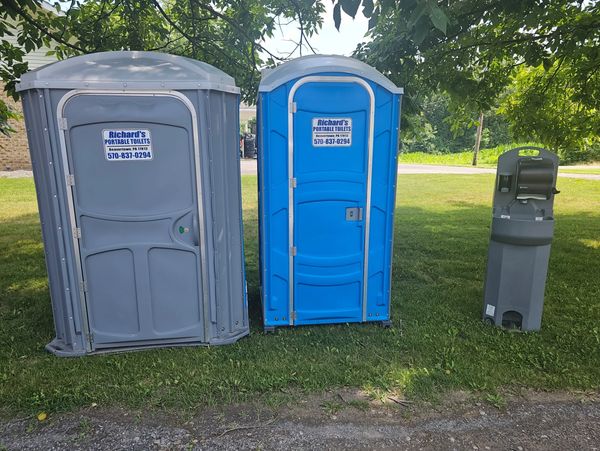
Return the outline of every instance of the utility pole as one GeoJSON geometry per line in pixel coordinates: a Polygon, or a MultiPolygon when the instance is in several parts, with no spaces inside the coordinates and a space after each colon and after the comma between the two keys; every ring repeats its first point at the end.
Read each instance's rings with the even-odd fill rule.
{"type": "Polygon", "coordinates": [[[483,112],[480,112],[479,119],[479,123],[477,128],[476,137],[476,141],[474,149],[473,159],[472,164],[473,166],[477,166],[478,159],[478,155],[480,148],[482,134],[484,117],[483,112]]]}

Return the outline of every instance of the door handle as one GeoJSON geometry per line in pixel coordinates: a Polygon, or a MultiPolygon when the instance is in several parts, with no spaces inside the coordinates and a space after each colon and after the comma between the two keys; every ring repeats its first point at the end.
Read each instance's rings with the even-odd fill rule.
{"type": "Polygon", "coordinates": [[[194,246],[198,247],[199,243],[199,231],[197,215],[193,213],[192,218],[192,228],[193,234],[192,232],[194,246]]]}
{"type": "Polygon", "coordinates": [[[363,208],[361,207],[350,207],[346,208],[346,220],[349,221],[362,221],[363,217],[363,208]]]}

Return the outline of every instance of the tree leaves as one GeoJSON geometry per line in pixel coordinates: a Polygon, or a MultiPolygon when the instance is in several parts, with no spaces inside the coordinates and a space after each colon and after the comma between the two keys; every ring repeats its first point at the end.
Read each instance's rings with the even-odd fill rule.
{"type": "Polygon", "coordinates": [[[542,64],[545,71],[549,71],[552,67],[553,66],[553,62],[552,60],[548,58],[544,58],[542,61],[542,64]]]}
{"type": "Polygon", "coordinates": [[[447,16],[441,8],[434,2],[428,2],[429,17],[434,27],[441,31],[442,33],[446,34],[447,27],[449,20],[447,16]]]}
{"type": "Polygon", "coordinates": [[[0,101],[0,133],[3,135],[8,136],[15,130],[11,126],[8,121],[11,119],[18,119],[21,117],[17,113],[12,110],[6,103],[0,101]]]}
{"type": "Polygon", "coordinates": [[[350,17],[355,18],[356,14],[361,3],[361,0],[339,0],[338,4],[339,3],[346,14],[348,14],[350,17]]]}
{"type": "Polygon", "coordinates": [[[373,65],[406,90],[403,115],[420,113],[418,98],[440,90],[449,93],[454,101],[462,103],[466,112],[465,121],[475,118],[478,111],[486,110],[497,104],[499,95],[513,95],[519,85],[538,95],[520,95],[511,108],[520,115],[511,115],[515,127],[530,135],[523,138],[535,138],[571,155],[574,149],[600,145],[598,137],[599,124],[587,112],[600,110],[600,49],[600,2],[573,2],[569,0],[557,0],[550,2],[483,2],[479,0],[462,0],[458,3],[429,0],[403,0],[394,2],[377,2],[375,9],[381,8],[381,16],[370,33],[371,40],[357,49],[356,56],[373,65]],[[535,68],[541,71],[526,84],[516,82],[514,77],[522,68],[535,68]],[[560,109],[552,94],[558,92],[568,108],[560,109]],[[561,93],[571,92],[566,100],[561,93]],[[583,113],[578,116],[578,107],[583,113]]]}
{"type": "Polygon", "coordinates": [[[355,18],[359,8],[362,4],[363,8],[362,12],[365,17],[370,18],[369,23],[369,29],[373,28],[377,21],[378,11],[375,11],[375,8],[373,0],[337,0],[337,2],[334,6],[333,12],[333,16],[335,27],[339,31],[341,24],[342,17],[341,13],[342,11],[354,19],[355,18]]]}
{"type": "Polygon", "coordinates": [[[433,24],[434,28],[446,34],[447,27],[449,20],[447,16],[441,8],[433,0],[421,0],[416,3],[415,7],[411,12],[407,24],[408,29],[412,31],[412,38],[417,45],[420,45],[431,32],[430,24],[433,24]]]}
{"type": "Polygon", "coordinates": [[[374,2],[371,0],[363,0],[362,4],[363,8],[362,12],[365,17],[369,18],[372,16],[374,9],[374,2]]]}
{"type": "Polygon", "coordinates": [[[419,2],[421,3],[418,3],[410,15],[409,19],[408,20],[408,28],[412,28],[418,23],[425,13],[427,8],[427,3],[423,1],[419,2]]]}
{"type": "Polygon", "coordinates": [[[379,9],[376,9],[372,15],[371,16],[368,22],[368,29],[370,30],[374,28],[377,24],[379,17],[379,9]]]}
{"type": "MultiPolygon", "coordinates": [[[[279,21],[302,20],[302,41],[312,35],[322,25],[325,0],[307,1],[272,0],[268,2],[257,0],[221,0],[214,2],[204,0],[174,1],[152,0],[94,0],[61,2],[59,15],[53,6],[50,10],[41,0],[7,0],[0,11],[0,75],[12,95],[15,82],[22,73],[11,59],[9,49],[2,45],[2,37],[10,33],[8,24],[17,23],[19,47],[28,53],[47,46],[60,59],[83,53],[124,49],[161,51],[196,58],[213,65],[232,75],[242,89],[244,100],[254,100],[262,66],[272,66],[286,58],[263,48],[265,37],[269,36],[279,21]]],[[[344,10],[352,12],[349,3],[344,10]]]]}
{"type": "Polygon", "coordinates": [[[414,41],[417,45],[421,44],[426,37],[429,33],[430,27],[428,22],[421,20],[419,20],[416,25],[413,29],[413,36],[412,36],[414,41]]]}
{"type": "Polygon", "coordinates": [[[334,23],[337,30],[339,31],[341,23],[341,7],[340,3],[337,3],[334,7],[333,13],[334,23]]]}
{"type": "MultiPolygon", "coordinates": [[[[502,97],[501,110],[510,121],[512,129],[518,137],[527,135],[536,138],[550,148],[559,152],[563,161],[581,161],[596,148],[600,148],[600,138],[597,133],[600,128],[600,119],[592,99],[588,96],[582,96],[572,78],[573,68],[564,63],[557,62],[549,69],[542,67],[520,69],[515,77],[511,92],[502,97]]],[[[591,74],[590,82],[600,84],[600,76],[591,74]]]]}

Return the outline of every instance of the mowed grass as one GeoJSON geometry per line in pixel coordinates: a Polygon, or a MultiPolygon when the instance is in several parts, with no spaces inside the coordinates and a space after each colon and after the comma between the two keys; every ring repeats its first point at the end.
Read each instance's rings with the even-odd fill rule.
{"type": "Polygon", "coordinates": [[[556,207],[556,234],[551,258],[542,331],[538,333],[512,333],[483,325],[480,319],[490,219],[493,175],[400,175],[397,200],[392,306],[394,327],[386,330],[374,324],[284,328],[273,335],[264,335],[260,326],[257,257],[257,206],[256,177],[243,177],[247,272],[249,286],[252,335],[231,346],[204,348],[176,348],[68,359],[55,357],[43,349],[53,336],[53,323],[32,179],[0,180],[0,413],[10,415],[62,411],[90,405],[177,409],[187,411],[209,405],[255,400],[275,404],[304,394],[339,387],[358,387],[377,397],[389,392],[417,399],[432,398],[452,389],[473,390],[494,398],[500,388],[575,389],[599,389],[600,379],[600,182],[587,180],[560,179],[556,207]]]}
{"type": "MultiPolygon", "coordinates": [[[[399,164],[418,164],[437,165],[460,166],[472,166],[473,153],[472,149],[460,152],[452,153],[437,153],[415,152],[403,153],[399,154],[399,164]]],[[[479,154],[477,166],[485,168],[497,168],[498,157],[503,153],[514,148],[526,146],[543,147],[543,145],[533,142],[527,143],[516,143],[508,145],[502,145],[492,148],[482,149],[479,154]]],[[[581,166],[577,167],[562,166],[558,169],[560,173],[587,174],[600,174],[600,162],[589,162],[588,167],[581,166]]],[[[530,151],[531,154],[535,154],[535,152],[530,151]]]]}
{"type": "MultiPolygon", "coordinates": [[[[411,152],[399,154],[399,162],[402,164],[424,164],[441,165],[468,166],[472,166],[473,150],[464,150],[466,151],[451,153],[439,153],[411,152]]],[[[478,157],[478,166],[483,167],[496,167],[499,156],[503,153],[514,148],[526,146],[543,147],[540,143],[528,142],[526,143],[515,143],[507,145],[502,145],[492,148],[485,148],[480,150],[478,157]]]]}

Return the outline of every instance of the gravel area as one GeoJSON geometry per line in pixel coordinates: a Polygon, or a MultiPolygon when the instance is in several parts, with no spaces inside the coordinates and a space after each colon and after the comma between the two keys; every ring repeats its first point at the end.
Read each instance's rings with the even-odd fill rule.
{"type": "Polygon", "coordinates": [[[190,449],[198,450],[283,449],[377,449],[538,450],[600,449],[600,399],[597,394],[528,393],[506,396],[506,405],[497,408],[471,395],[459,392],[434,405],[426,404],[398,403],[398,398],[388,404],[372,401],[362,393],[344,391],[305,397],[298,403],[273,409],[257,404],[234,405],[223,409],[207,409],[194,413],[176,414],[159,411],[136,411],[91,407],[75,413],[50,415],[43,423],[34,418],[0,420],[0,449],[18,450],[41,449],[51,450],[190,449]]]}

